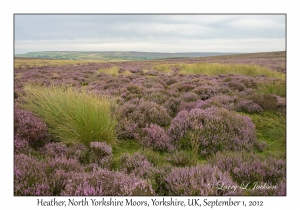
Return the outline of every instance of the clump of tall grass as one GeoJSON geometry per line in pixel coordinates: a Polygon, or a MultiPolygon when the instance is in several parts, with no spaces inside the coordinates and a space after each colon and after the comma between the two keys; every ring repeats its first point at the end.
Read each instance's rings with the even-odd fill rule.
{"type": "Polygon", "coordinates": [[[156,64],[155,66],[154,64],[154,68],[153,66],[154,70],[156,70],[162,72],[168,73],[172,72],[171,68],[171,64],[156,64]]]}
{"type": "Polygon", "coordinates": [[[252,76],[259,76],[264,75],[268,77],[280,78],[284,78],[285,74],[278,72],[270,70],[265,67],[258,66],[254,65],[236,64],[232,64],[210,63],[197,63],[195,64],[184,64],[180,65],[180,73],[185,74],[203,74],[211,76],[213,75],[226,74],[238,74],[252,76]]]}
{"type": "Polygon", "coordinates": [[[81,143],[88,145],[92,142],[98,141],[110,143],[114,142],[116,138],[115,132],[116,122],[112,110],[114,103],[110,98],[95,96],[88,92],[76,90],[72,88],[68,88],[59,86],[52,86],[48,87],[27,85],[24,87],[25,93],[25,97],[26,103],[24,103],[24,107],[34,112],[44,120],[50,129],[51,133],[60,139],[65,143],[81,143]]]}
{"type": "Polygon", "coordinates": [[[261,83],[258,86],[258,92],[265,94],[274,94],[282,97],[286,97],[286,82],[281,80],[280,80],[278,81],[277,81],[261,83]]]}
{"type": "Polygon", "coordinates": [[[102,73],[109,74],[113,76],[117,76],[119,73],[119,67],[117,66],[113,66],[113,67],[106,69],[98,69],[98,73],[102,73]]]}

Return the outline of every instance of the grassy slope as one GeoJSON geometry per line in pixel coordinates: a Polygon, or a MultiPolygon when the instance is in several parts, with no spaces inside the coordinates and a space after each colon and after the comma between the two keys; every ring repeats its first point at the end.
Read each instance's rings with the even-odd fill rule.
{"type": "Polygon", "coordinates": [[[183,57],[194,57],[211,56],[229,54],[231,53],[204,53],[206,52],[200,53],[172,53],[138,52],[120,52],[116,51],[108,52],[65,52],[61,51],[55,52],[45,51],[47,52],[32,52],[21,54],[16,55],[16,57],[31,58],[40,58],[55,59],[78,60],[115,60],[113,59],[122,60],[146,60],[163,59],[183,57]]]}

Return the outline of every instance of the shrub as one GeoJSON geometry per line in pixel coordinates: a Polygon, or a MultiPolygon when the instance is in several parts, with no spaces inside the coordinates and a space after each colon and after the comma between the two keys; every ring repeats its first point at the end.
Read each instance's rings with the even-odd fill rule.
{"type": "Polygon", "coordinates": [[[229,174],[220,170],[216,167],[213,167],[209,165],[198,165],[198,166],[182,168],[173,168],[170,173],[166,176],[165,181],[166,188],[169,195],[176,196],[212,196],[210,195],[219,196],[242,195],[242,192],[240,188],[234,189],[226,189],[221,187],[223,184],[227,186],[238,186],[231,179],[229,174]]]}
{"type": "Polygon", "coordinates": [[[184,93],[181,98],[183,101],[188,102],[192,102],[196,101],[199,97],[196,93],[192,92],[186,92],[188,93],[184,93]]]}
{"type": "Polygon", "coordinates": [[[142,98],[144,98],[146,100],[154,102],[158,104],[162,104],[166,102],[168,100],[168,96],[163,92],[158,90],[152,90],[152,92],[150,92],[142,98]]]}
{"type": "Polygon", "coordinates": [[[130,156],[126,153],[120,157],[120,170],[128,174],[133,174],[136,176],[143,178],[147,178],[152,176],[154,171],[154,167],[152,163],[149,162],[145,156],[139,153],[134,153],[134,154],[130,156]]]}
{"type": "Polygon", "coordinates": [[[84,167],[75,159],[68,159],[65,157],[58,157],[54,158],[47,158],[46,160],[46,164],[47,164],[45,169],[47,174],[51,174],[55,172],[56,171],[61,170],[67,172],[82,172],[84,171],[84,167]]]}
{"type": "Polygon", "coordinates": [[[278,105],[278,104],[276,96],[272,95],[264,94],[253,94],[247,97],[246,96],[246,100],[250,100],[259,105],[264,111],[271,110],[276,110],[278,105]]]}
{"type": "Polygon", "coordinates": [[[68,155],[68,148],[65,144],[53,142],[47,144],[41,149],[41,153],[45,155],[45,156],[49,158],[62,157],[67,157],[68,155]]]}
{"type": "Polygon", "coordinates": [[[125,118],[118,120],[118,126],[117,124],[116,130],[117,136],[121,139],[129,139],[134,138],[134,134],[137,132],[138,128],[138,123],[133,122],[135,121],[124,119],[125,118]]]}
{"type": "Polygon", "coordinates": [[[65,190],[62,191],[61,195],[66,196],[148,196],[154,194],[151,184],[133,175],[127,175],[123,173],[119,172],[114,172],[104,169],[99,169],[93,172],[87,173],[77,173],[70,177],[70,181],[66,185],[65,190]]]}
{"type": "Polygon", "coordinates": [[[179,107],[181,102],[180,98],[176,98],[172,97],[170,98],[164,103],[164,107],[165,107],[168,113],[171,117],[175,117],[178,112],[179,107]]]}
{"type": "Polygon", "coordinates": [[[171,154],[167,160],[168,162],[177,167],[181,167],[190,166],[194,164],[194,162],[191,156],[186,153],[188,152],[182,151],[175,151],[175,152],[171,154]]]}
{"type": "Polygon", "coordinates": [[[152,148],[153,150],[164,151],[170,151],[174,150],[174,147],[172,143],[172,139],[167,135],[164,129],[159,126],[155,124],[151,124],[142,129],[142,131],[137,134],[135,134],[135,138],[139,141],[138,142],[144,146],[152,148]]]}
{"type": "Polygon", "coordinates": [[[20,136],[15,136],[14,141],[14,153],[17,154],[23,153],[23,154],[29,151],[30,149],[30,147],[28,141],[19,137],[20,136]]]}
{"type": "Polygon", "coordinates": [[[45,172],[46,164],[42,162],[40,162],[33,158],[23,154],[19,154],[14,156],[14,195],[19,196],[32,196],[51,195],[52,192],[48,183],[48,179],[45,172]]]}
{"type": "Polygon", "coordinates": [[[118,117],[120,120],[117,131],[120,138],[125,138],[129,136],[132,136],[140,129],[151,123],[156,124],[160,126],[166,126],[170,124],[171,119],[164,107],[157,104],[153,102],[147,101],[142,100],[144,99],[134,99],[127,102],[120,106],[119,111],[119,115],[118,117]]]}
{"type": "Polygon", "coordinates": [[[253,150],[257,144],[255,131],[255,127],[250,118],[238,114],[221,108],[211,107],[213,108],[201,109],[192,109],[190,112],[184,111],[179,112],[177,116],[173,119],[170,127],[168,131],[169,136],[175,141],[178,146],[183,147],[191,147],[191,139],[198,139],[199,150],[201,155],[206,156],[212,155],[218,151],[229,150],[237,151],[240,150],[253,150]]]}
{"type": "Polygon", "coordinates": [[[83,164],[89,163],[90,162],[89,157],[89,151],[87,147],[85,145],[81,144],[73,144],[68,146],[62,143],[58,142],[53,142],[45,145],[44,147],[40,148],[39,152],[47,158],[60,158],[73,159],[83,164]]]}
{"type": "Polygon", "coordinates": [[[202,100],[206,100],[217,94],[221,91],[220,87],[208,85],[205,85],[198,87],[193,90],[193,92],[200,96],[201,101],[202,100]]]}
{"type": "Polygon", "coordinates": [[[43,145],[50,140],[50,136],[47,131],[46,124],[39,118],[31,112],[26,110],[15,109],[14,114],[14,125],[15,139],[15,143],[16,151],[18,151],[28,143],[28,144],[34,148],[36,148],[43,145]]]}
{"type": "Polygon", "coordinates": [[[104,142],[91,142],[90,145],[92,153],[91,158],[91,162],[96,163],[103,167],[108,167],[111,165],[112,157],[112,150],[111,146],[110,146],[104,142]]]}
{"type": "Polygon", "coordinates": [[[153,181],[152,182],[152,186],[155,191],[156,195],[161,196],[165,196],[169,195],[169,193],[166,184],[165,179],[169,174],[170,173],[173,166],[169,165],[164,165],[157,167],[154,173],[153,181]]]}
{"type": "Polygon", "coordinates": [[[207,100],[203,101],[198,100],[196,105],[195,108],[201,108],[203,109],[215,106],[216,107],[222,107],[228,110],[233,110],[234,106],[235,101],[236,103],[237,97],[233,97],[226,95],[217,95],[207,100]]]}
{"type": "Polygon", "coordinates": [[[263,109],[257,104],[251,101],[247,100],[243,100],[239,102],[236,106],[236,111],[242,111],[250,114],[255,113],[262,113],[263,111],[263,109]]]}
{"type": "Polygon", "coordinates": [[[253,187],[251,190],[247,191],[248,195],[253,196],[286,196],[286,180],[284,180],[277,183],[276,184],[276,185],[271,184],[273,183],[267,183],[259,182],[255,183],[260,186],[270,186],[270,188],[268,189],[261,189],[257,186],[258,187],[253,187]]]}
{"type": "Polygon", "coordinates": [[[234,80],[235,81],[231,81],[227,83],[228,87],[232,90],[235,91],[235,90],[239,91],[243,91],[247,89],[247,87],[241,82],[234,80]]]}
{"type": "Polygon", "coordinates": [[[109,142],[114,142],[115,138],[115,130],[116,122],[112,112],[113,103],[107,98],[103,97],[101,98],[84,91],[80,92],[74,89],[55,86],[48,87],[32,86],[26,86],[25,88],[27,104],[24,106],[36,113],[45,120],[51,129],[52,133],[58,137],[65,143],[82,143],[86,145],[95,140],[109,142]]]}
{"type": "Polygon", "coordinates": [[[251,183],[251,186],[255,182],[263,182],[267,183],[276,184],[286,177],[286,162],[282,159],[277,159],[270,157],[263,159],[257,155],[245,153],[237,153],[227,152],[225,153],[218,153],[212,157],[208,161],[209,163],[216,166],[222,170],[223,172],[228,171],[236,181],[241,182],[245,181],[251,183]]]}

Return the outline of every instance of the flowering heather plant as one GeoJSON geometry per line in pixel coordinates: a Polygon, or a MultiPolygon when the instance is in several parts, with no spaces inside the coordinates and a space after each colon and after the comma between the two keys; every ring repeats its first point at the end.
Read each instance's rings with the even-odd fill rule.
{"type": "Polygon", "coordinates": [[[186,102],[192,102],[196,101],[199,97],[196,93],[192,92],[186,92],[188,93],[184,93],[181,97],[182,100],[186,102]]]}
{"type": "Polygon", "coordinates": [[[227,84],[229,88],[233,91],[237,90],[237,91],[241,92],[239,91],[243,91],[247,89],[247,88],[242,82],[234,80],[231,81],[227,83],[227,84]]]}
{"type": "Polygon", "coordinates": [[[46,165],[44,162],[38,161],[34,158],[23,154],[19,154],[14,156],[14,195],[18,196],[21,195],[25,196],[26,195],[32,196],[51,195],[51,191],[46,173],[45,171],[46,165]]]}
{"type": "Polygon", "coordinates": [[[45,155],[45,156],[49,158],[62,157],[66,157],[68,153],[68,148],[65,144],[53,142],[47,144],[41,149],[41,153],[45,155]]]}
{"type": "Polygon", "coordinates": [[[25,139],[21,138],[17,135],[15,135],[14,140],[14,153],[17,154],[23,153],[23,154],[29,151],[30,149],[30,147],[28,141],[25,139]]]}
{"type": "Polygon", "coordinates": [[[92,142],[91,141],[90,146],[92,153],[91,158],[91,162],[96,163],[103,167],[107,167],[111,164],[112,158],[112,147],[104,142],[92,142]]]}
{"type": "Polygon", "coordinates": [[[181,102],[180,98],[170,97],[172,98],[170,98],[164,103],[164,107],[165,107],[168,113],[171,117],[175,117],[178,112],[179,107],[181,102]]]}
{"type": "Polygon", "coordinates": [[[43,145],[50,140],[50,135],[48,134],[46,124],[39,118],[31,112],[26,110],[16,109],[15,108],[14,115],[14,120],[15,140],[16,150],[20,150],[18,149],[24,146],[21,145],[26,145],[26,141],[31,147],[36,148],[43,145]]]}
{"type": "Polygon", "coordinates": [[[80,164],[78,160],[74,159],[68,159],[65,157],[58,157],[54,158],[47,158],[46,161],[47,165],[45,171],[49,174],[59,170],[62,170],[66,172],[72,172],[70,171],[76,172],[80,172],[84,171],[84,167],[80,164]]]}
{"type": "Polygon", "coordinates": [[[60,195],[69,196],[129,196],[141,196],[154,195],[154,192],[151,186],[151,184],[133,175],[133,174],[129,175],[119,172],[115,172],[104,169],[99,169],[93,172],[87,173],[77,173],[70,177],[70,181],[66,185],[65,190],[60,195]]]}
{"type": "Polygon", "coordinates": [[[235,189],[228,189],[220,186],[237,186],[237,184],[232,181],[230,176],[227,172],[223,172],[216,167],[213,167],[209,165],[198,165],[193,167],[177,168],[172,168],[171,172],[165,177],[165,183],[168,195],[177,196],[212,196],[210,195],[218,196],[222,196],[243,195],[243,191],[239,188],[235,189]]]}
{"type": "Polygon", "coordinates": [[[191,156],[186,153],[188,152],[182,151],[176,151],[170,155],[167,159],[168,162],[177,167],[181,167],[190,166],[194,164],[193,160],[191,156]]]}
{"type": "Polygon", "coordinates": [[[71,145],[68,146],[62,143],[56,142],[50,142],[52,143],[47,143],[44,147],[40,148],[39,152],[43,155],[48,158],[63,158],[72,159],[76,160],[80,162],[87,162],[83,160],[86,158],[86,157],[88,153],[88,149],[85,145],[81,144],[77,144],[71,145]]]}
{"type": "Polygon", "coordinates": [[[133,174],[138,177],[144,178],[148,178],[152,176],[154,172],[154,168],[155,169],[153,164],[149,162],[145,156],[139,153],[134,153],[133,155],[129,156],[130,155],[126,153],[120,157],[120,170],[126,173],[127,174],[133,174]]]}
{"type": "Polygon", "coordinates": [[[142,128],[151,123],[156,124],[160,126],[166,126],[170,124],[171,118],[166,111],[165,107],[159,105],[153,102],[147,101],[142,100],[144,99],[138,99],[136,98],[132,100],[125,103],[119,107],[119,115],[118,117],[120,120],[117,127],[118,136],[122,138],[122,137],[127,136],[132,136],[136,133],[138,129],[142,128]]]}
{"type": "Polygon", "coordinates": [[[199,87],[198,87],[193,90],[193,92],[200,96],[201,101],[202,100],[206,100],[210,98],[219,92],[219,88],[218,86],[204,85],[199,87]]]}
{"type": "Polygon", "coordinates": [[[284,180],[277,183],[275,185],[271,183],[257,182],[255,184],[252,189],[247,191],[246,193],[251,196],[286,196],[286,181],[284,178],[284,180]]]}
{"type": "Polygon", "coordinates": [[[179,82],[175,83],[171,85],[170,84],[170,89],[172,89],[179,92],[189,92],[193,90],[196,86],[194,85],[183,82],[179,82]]]}
{"type": "Polygon", "coordinates": [[[242,83],[248,88],[256,88],[257,86],[257,82],[254,82],[256,81],[252,78],[244,76],[244,77],[246,77],[241,79],[241,83],[242,83]]]}
{"type": "Polygon", "coordinates": [[[153,150],[164,151],[170,151],[174,150],[174,146],[172,142],[172,139],[168,136],[163,128],[155,124],[150,124],[141,130],[141,132],[135,134],[135,138],[137,139],[139,143],[146,147],[149,147],[153,149],[153,150]]]}
{"type": "Polygon", "coordinates": [[[235,109],[237,110],[235,111],[242,111],[250,114],[255,113],[262,113],[263,111],[262,107],[261,107],[257,104],[249,100],[243,100],[238,103],[237,104],[235,109]]]}
{"type": "Polygon", "coordinates": [[[264,111],[271,110],[276,110],[278,105],[278,102],[276,96],[267,94],[253,94],[247,97],[246,96],[246,100],[250,100],[254,103],[258,104],[264,111]]]}
{"type": "Polygon", "coordinates": [[[165,103],[168,99],[169,97],[161,91],[159,90],[152,90],[151,92],[147,93],[144,97],[145,100],[154,102],[155,103],[160,104],[160,105],[165,103]]]}
{"type": "Polygon", "coordinates": [[[119,139],[129,139],[134,138],[134,134],[137,132],[138,128],[138,124],[134,122],[131,120],[124,119],[120,119],[116,128],[116,132],[118,136],[119,139]]]}
{"type": "Polygon", "coordinates": [[[213,165],[217,166],[219,168],[223,171],[229,171],[233,178],[239,182],[248,181],[252,183],[257,182],[262,182],[275,184],[279,182],[286,177],[286,165],[285,160],[281,159],[277,159],[270,157],[268,157],[264,160],[258,156],[253,154],[243,153],[245,152],[239,153],[225,152],[227,153],[218,153],[214,156],[209,159],[208,162],[213,165]]]}
{"type": "Polygon", "coordinates": [[[213,108],[201,109],[193,109],[189,112],[184,110],[178,113],[178,115],[174,118],[168,131],[169,136],[175,141],[178,146],[185,147],[190,147],[191,143],[190,140],[191,136],[198,139],[200,149],[199,150],[201,155],[206,156],[210,156],[218,151],[229,150],[235,151],[244,150],[253,150],[257,143],[255,131],[255,127],[250,118],[229,111],[221,108],[211,107],[213,108]]]}

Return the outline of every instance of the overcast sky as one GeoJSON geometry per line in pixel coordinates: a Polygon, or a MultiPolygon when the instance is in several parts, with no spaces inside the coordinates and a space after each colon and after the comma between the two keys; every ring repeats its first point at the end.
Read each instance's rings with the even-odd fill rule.
{"type": "Polygon", "coordinates": [[[155,52],[260,52],[281,51],[285,50],[285,15],[15,15],[15,54],[38,51],[132,51],[155,52]]]}

